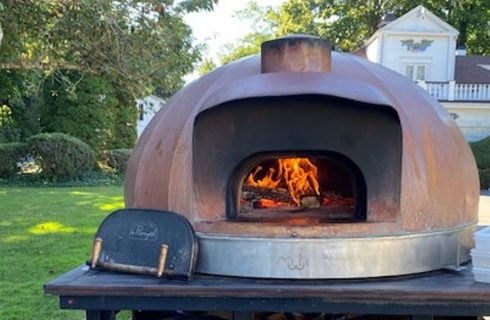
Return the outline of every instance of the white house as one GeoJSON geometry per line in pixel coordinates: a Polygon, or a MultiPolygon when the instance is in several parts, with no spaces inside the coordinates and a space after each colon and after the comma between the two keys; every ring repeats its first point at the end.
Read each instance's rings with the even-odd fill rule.
{"type": "Polygon", "coordinates": [[[372,36],[363,47],[362,52],[368,60],[375,62],[402,74],[416,82],[442,103],[453,116],[468,141],[476,141],[490,135],[490,57],[482,56],[466,56],[461,50],[457,52],[456,47],[456,42],[459,32],[455,29],[422,6],[418,6],[401,17],[397,18],[392,15],[387,15],[377,31],[372,36]]]}
{"type": "Polygon", "coordinates": [[[137,133],[139,137],[157,111],[164,105],[165,101],[161,98],[157,96],[153,95],[149,95],[149,96],[136,100],[136,103],[138,110],[137,133]]]}

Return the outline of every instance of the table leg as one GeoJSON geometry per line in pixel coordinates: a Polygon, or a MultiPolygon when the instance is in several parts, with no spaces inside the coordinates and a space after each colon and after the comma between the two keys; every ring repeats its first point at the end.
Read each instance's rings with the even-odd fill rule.
{"type": "Polygon", "coordinates": [[[115,320],[115,313],[114,311],[104,310],[86,310],[86,320],[115,320]]]}

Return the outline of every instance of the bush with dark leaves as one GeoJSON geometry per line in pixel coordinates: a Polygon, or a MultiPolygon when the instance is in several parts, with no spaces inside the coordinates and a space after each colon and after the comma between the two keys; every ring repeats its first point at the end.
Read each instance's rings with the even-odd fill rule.
{"type": "Polygon", "coordinates": [[[4,179],[12,177],[20,171],[20,166],[18,165],[27,155],[27,145],[24,143],[5,143],[0,145],[0,178],[4,179]]]}
{"type": "Polygon", "coordinates": [[[37,135],[33,136],[28,139],[28,147],[32,152],[41,168],[43,177],[50,181],[54,182],[67,181],[79,178],[94,168],[96,163],[94,153],[90,146],[79,139],[63,133],[42,133],[37,135]]]}

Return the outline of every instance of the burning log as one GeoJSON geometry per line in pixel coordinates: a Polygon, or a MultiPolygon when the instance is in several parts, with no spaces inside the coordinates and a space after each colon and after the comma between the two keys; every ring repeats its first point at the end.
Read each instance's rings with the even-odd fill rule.
{"type": "Polygon", "coordinates": [[[289,193],[287,189],[281,188],[277,188],[273,189],[265,187],[256,187],[252,186],[244,185],[242,195],[244,199],[249,201],[252,200],[263,199],[272,200],[278,202],[282,202],[287,204],[292,202],[292,198],[289,193]]]}
{"type": "Polygon", "coordinates": [[[289,203],[283,202],[267,199],[261,199],[253,201],[253,208],[256,209],[269,209],[276,208],[289,207],[290,205],[289,203]]]}
{"type": "Polygon", "coordinates": [[[301,197],[300,203],[298,206],[295,202],[287,189],[283,188],[272,188],[243,185],[242,198],[239,200],[243,210],[247,211],[255,209],[280,208],[303,207],[301,208],[310,209],[332,206],[345,207],[352,207],[354,204],[354,199],[350,197],[345,197],[335,192],[329,191],[325,192],[321,192],[321,195],[306,195],[301,197]]]}

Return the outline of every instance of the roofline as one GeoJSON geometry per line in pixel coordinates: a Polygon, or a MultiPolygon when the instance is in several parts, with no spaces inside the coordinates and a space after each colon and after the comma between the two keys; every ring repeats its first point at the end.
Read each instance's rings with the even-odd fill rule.
{"type": "Polygon", "coordinates": [[[459,35],[459,31],[440,18],[435,15],[429,10],[422,5],[420,5],[406,13],[400,17],[390,22],[384,26],[376,30],[374,34],[358,48],[356,50],[364,48],[370,45],[374,40],[382,35],[382,33],[388,34],[413,35],[423,35],[440,36],[453,35],[457,37],[459,35]],[[438,33],[425,32],[409,31],[403,31],[391,30],[392,27],[395,26],[412,15],[417,11],[421,10],[424,10],[426,15],[427,15],[433,20],[441,25],[448,30],[444,32],[438,33]]]}
{"type": "Polygon", "coordinates": [[[432,36],[436,37],[441,36],[450,36],[454,35],[454,33],[448,32],[435,33],[431,32],[423,31],[425,32],[417,31],[406,31],[390,30],[386,30],[382,33],[390,35],[413,35],[432,36]]]}
{"type": "Polygon", "coordinates": [[[379,28],[378,30],[376,30],[374,34],[363,44],[360,48],[369,46],[377,37],[381,35],[380,30],[379,28]]]}
{"type": "Polygon", "coordinates": [[[378,30],[381,31],[387,31],[394,26],[395,26],[414,14],[418,11],[424,10],[423,14],[425,14],[428,16],[437,23],[441,24],[444,27],[449,30],[446,32],[453,34],[459,35],[459,31],[440,18],[435,15],[429,10],[422,5],[418,5],[418,6],[414,8],[400,17],[393,21],[387,24],[378,30]]]}

